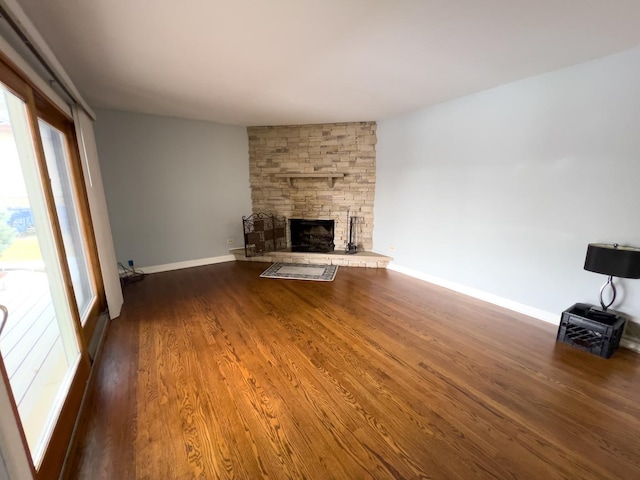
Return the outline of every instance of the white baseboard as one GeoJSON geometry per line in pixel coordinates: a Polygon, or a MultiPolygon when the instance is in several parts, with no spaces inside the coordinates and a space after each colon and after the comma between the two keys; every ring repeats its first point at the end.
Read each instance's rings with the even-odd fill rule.
{"type": "Polygon", "coordinates": [[[212,257],[193,260],[160,265],[137,268],[142,272],[149,274],[169,271],[200,266],[235,261],[235,255],[223,255],[225,256],[212,257]]]}
{"type": "Polygon", "coordinates": [[[394,271],[449,289],[510,310],[515,311],[551,324],[560,325],[560,313],[552,313],[495,295],[424,273],[419,271],[391,263],[387,268],[394,271]]]}
{"type": "MultiPolygon", "coordinates": [[[[390,263],[387,268],[394,271],[458,292],[478,299],[540,320],[558,326],[560,323],[561,314],[549,312],[485,292],[437,277],[412,269],[390,263]]],[[[640,343],[635,338],[623,337],[620,342],[620,346],[640,353],[640,343]]]]}

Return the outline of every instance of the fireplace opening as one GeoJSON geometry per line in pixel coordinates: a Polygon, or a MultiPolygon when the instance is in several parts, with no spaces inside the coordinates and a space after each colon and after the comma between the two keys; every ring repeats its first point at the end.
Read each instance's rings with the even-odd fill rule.
{"type": "Polygon", "coordinates": [[[291,249],[295,252],[315,252],[322,253],[333,252],[335,247],[334,242],[334,220],[319,220],[297,219],[290,219],[290,227],[291,249]]]}

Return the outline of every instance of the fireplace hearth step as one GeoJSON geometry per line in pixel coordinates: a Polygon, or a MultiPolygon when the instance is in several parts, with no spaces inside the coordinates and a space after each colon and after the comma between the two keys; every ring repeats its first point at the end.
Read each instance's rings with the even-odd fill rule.
{"type": "Polygon", "coordinates": [[[276,263],[274,262],[309,264],[327,264],[354,267],[379,268],[387,268],[388,263],[394,259],[391,257],[372,252],[359,252],[355,254],[345,254],[341,251],[336,251],[328,253],[294,252],[290,250],[285,250],[270,252],[261,256],[245,257],[244,248],[235,248],[228,251],[234,255],[237,261],[250,261],[276,263]]]}

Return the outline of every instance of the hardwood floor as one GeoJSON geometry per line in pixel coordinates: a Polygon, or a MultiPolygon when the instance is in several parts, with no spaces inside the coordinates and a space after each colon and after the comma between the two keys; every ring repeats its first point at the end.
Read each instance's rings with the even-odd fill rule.
{"type": "Polygon", "coordinates": [[[151,275],[142,282],[126,286],[123,314],[110,327],[76,450],[67,470],[70,479],[178,479],[255,478],[359,479],[363,478],[496,479],[640,479],[640,355],[620,348],[609,361],[554,342],[557,328],[390,271],[341,267],[332,283],[265,279],[257,277],[267,264],[235,262],[151,275]]]}

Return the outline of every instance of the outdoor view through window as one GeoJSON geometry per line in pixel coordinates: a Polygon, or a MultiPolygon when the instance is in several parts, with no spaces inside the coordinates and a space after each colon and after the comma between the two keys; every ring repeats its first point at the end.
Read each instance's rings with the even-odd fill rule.
{"type": "Polygon", "coordinates": [[[67,301],[53,234],[45,200],[25,103],[0,84],[0,304],[5,306],[9,312],[8,319],[0,337],[0,349],[30,451],[36,467],[41,460],[76,368],[80,353],[71,313],[67,301]]]}

